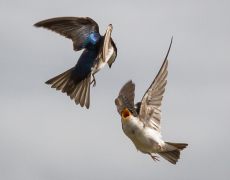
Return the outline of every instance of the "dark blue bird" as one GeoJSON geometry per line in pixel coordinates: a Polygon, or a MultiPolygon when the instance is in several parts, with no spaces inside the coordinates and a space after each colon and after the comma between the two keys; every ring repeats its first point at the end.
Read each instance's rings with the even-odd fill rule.
{"type": "Polygon", "coordinates": [[[41,21],[33,25],[37,27],[42,27],[53,31],[60,34],[73,41],[73,47],[75,51],[84,50],[79,59],[77,63],[74,67],[55,77],[47,81],[46,84],[51,84],[51,87],[61,91],[66,94],[72,99],[74,99],[76,104],[79,104],[83,107],[89,108],[90,102],[90,84],[96,85],[96,81],[94,75],[107,64],[111,67],[116,58],[117,54],[117,49],[115,44],[111,37],[112,29],[112,25],[110,24],[107,29],[104,36],[101,36],[99,32],[99,27],[97,23],[92,19],[88,17],[58,17],[41,21]]]}

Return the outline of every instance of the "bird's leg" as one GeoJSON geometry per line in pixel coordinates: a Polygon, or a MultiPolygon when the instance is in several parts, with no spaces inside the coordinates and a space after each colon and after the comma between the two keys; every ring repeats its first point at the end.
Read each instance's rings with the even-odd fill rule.
{"type": "Polygon", "coordinates": [[[96,85],[96,80],[94,74],[92,74],[93,79],[90,84],[94,83],[93,84],[93,87],[97,86],[96,85]]]}
{"type": "Polygon", "coordinates": [[[158,157],[159,159],[159,157],[154,155],[150,153],[149,154],[154,161],[159,161],[158,157]]]}

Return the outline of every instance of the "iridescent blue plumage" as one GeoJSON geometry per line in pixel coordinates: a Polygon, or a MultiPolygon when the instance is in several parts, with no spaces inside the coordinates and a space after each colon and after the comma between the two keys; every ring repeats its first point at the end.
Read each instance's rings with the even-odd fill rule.
{"type": "Polygon", "coordinates": [[[75,100],[75,103],[88,108],[90,103],[89,100],[90,92],[91,76],[95,86],[96,82],[94,75],[96,73],[107,64],[111,67],[116,58],[117,53],[117,49],[111,37],[112,27],[111,23],[108,27],[104,36],[101,36],[99,32],[99,27],[97,23],[92,19],[88,17],[59,17],[57,18],[53,18],[42,21],[35,24],[36,27],[43,27],[56,32],[72,40],[74,50],[78,51],[84,49],[84,50],[77,63],[74,67],[59,75],[45,82],[52,85],[51,87],[55,88],[67,94],[70,98],[75,100]]]}
{"type": "Polygon", "coordinates": [[[96,44],[101,38],[100,34],[98,33],[94,33],[96,32],[92,33],[87,37],[89,38],[89,42],[93,44],[93,45],[97,45],[96,44]]]}
{"type": "Polygon", "coordinates": [[[85,49],[81,55],[76,65],[75,66],[71,76],[72,80],[73,78],[76,84],[88,76],[91,72],[91,70],[94,64],[98,54],[99,49],[98,47],[100,46],[96,45],[87,45],[90,46],[90,49],[85,49]]]}
{"type": "Polygon", "coordinates": [[[87,37],[83,43],[83,47],[88,49],[92,49],[96,48],[97,44],[97,42],[98,44],[101,38],[100,34],[95,32],[91,33],[90,33],[88,37],[87,37]]]}

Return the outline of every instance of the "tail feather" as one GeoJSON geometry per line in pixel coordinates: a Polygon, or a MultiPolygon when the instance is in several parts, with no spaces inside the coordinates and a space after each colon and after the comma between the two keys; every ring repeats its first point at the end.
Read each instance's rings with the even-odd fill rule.
{"type": "Polygon", "coordinates": [[[56,86],[56,89],[60,89],[66,82],[65,80],[65,76],[60,79],[60,80],[55,82],[51,87],[51,88],[55,88],[56,86]]]}
{"type": "MultiPolygon", "coordinates": [[[[61,74],[63,76],[58,76],[52,79],[51,80],[53,80],[53,84],[52,84],[51,88],[58,88],[65,84],[66,82],[66,78],[68,77],[69,78],[71,74],[72,73],[69,73],[70,70],[67,71],[61,74]]],[[[48,81],[45,83],[50,84],[48,83],[50,80],[48,81]]]]}
{"type": "Polygon", "coordinates": [[[180,150],[182,150],[188,146],[188,144],[184,143],[176,143],[168,142],[164,142],[167,144],[175,147],[180,150]]]}
{"type": "Polygon", "coordinates": [[[84,80],[82,80],[81,84],[79,84],[78,92],[77,93],[75,97],[75,99],[76,103],[80,103],[80,99],[84,91],[84,80]]]}
{"type": "Polygon", "coordinates": [[[85,103],[86,107],[89,106],[90,102],[90,83],[91,79],[90,78],[88,85],[87,83],[86,94],[84,95],[88,98],[85,98],[85,103]]]}
{"type": "Polygon", "coordinates": [[[173,164],[176,164],[178,160],[180,157],[180,151],[178,150],[172,150],[174,151],[162,152],[158,153],[159,155],[173,164]]]}
{"type": "Polygon", "coordinates": [[[80,82],[79,83],[75,88],[70,95],[70,98],[74,99],[76,104],[80,104],[82,107],[85,106],[88,108],[89,108],[90,100],[90,93],[89,88],[90,90],[90,83],[91,77],[89,74],[89,76],[80,82]]]}
{"type": "Polygon", "coordinates": [[[46,84],[50,84],[52,88],[56,88],[56,90],[59,90],[71,97],[70,98],[74,100],[76,104],[80,104],[82,106],[80,107],[86,106],[87,110],[89,108],[90,104],[90,88],[91,74],[90,74],[84,79],[79,82],[75,82],[71,77],[74,68],[71,68],[63,73],[50,79],[51,80],[46,81],[46,84]]]}
{"type": "Polygon", "coordinates": [[[84,92],[81,94],[80,100],[80,104],[85,104],[85,99],[87,91],[88,85],[86,80],[84,80],[84,87],[82,91],[84,92]]]}
{"type": "Polygon", "coordinates": [[[89,92],[88,90],[90,85],[90,78],[87,79],[87,78],[83,80],[82,80],[81,84],[82,82],[82,84],[79,88],[75,95],[75,102],[76,104],[80,104],[82,107],[85,103],[86,105],[89,104],[89,92]],[[87,96],[88,98],[86,98],[87,96]]]}
{"type": "MultiPolygon", "coordinates": [[[[65,85],[69,82],[64,80],[66,79],[64,79],[59,83],[61,84],[58,84],[56,88],[57,90],[61,90],[64,89],[65,85]]],[[[63,92],[63,91],[62,90],[62,92],[63,92]]]]}
{"type": "Polygon", "coordinates": [[[78,93],[79,87],[77,87],[81,85],[80,84],[78,84],[75,89],[70,95],[71,100],[75,98],[77,91],[78,93]]]}
{"type": "MultiPolygon", "coordinates": [[[[74,91],[77,86],[77,85],[72,79],[68,79],[65,86],[62,91],[62,92],[66,92],[69,97],[70,95],[73,91],[74,91]]],[[[82,82],[79,82],[79,86],[80,84],[82,82]]]]}
{"type": "Polygon", "coordinates": [[[45,82],[47,84],[52,84],[58,81],[67,75],[69,75],[70,77],[71,73],[69,72],[72,72],[74,68],[72,68],[58,75],[53,78],[52,78],[45,82]]]}
{"type": "Polygon", "coordinates": [[[165,142],[165,151],[157,153],[165,159],[172,163],[172,164],[176,164],[177,162],[180,157],[180,151],[187,147],[188,144],[184,143],[177,143],[165,142]]]}

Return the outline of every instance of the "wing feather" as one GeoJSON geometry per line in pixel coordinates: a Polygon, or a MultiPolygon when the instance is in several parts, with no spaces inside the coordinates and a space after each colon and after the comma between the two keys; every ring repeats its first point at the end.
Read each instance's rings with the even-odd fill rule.
{"type": "Polygon", "coordinates": [[[84,48],[84,43],[86,39],[90,34],[90,33],[95,32],[99,33],[99,27],[97,23],[92,19],[88,17],[56,17],[58,18],[53,18],[41,21],[33,25],[37,27],[42,27],[48,29],[57,33],[67,38],[72,39],[74,48],[76,51],[80,50],[84,48]]]}
{"type": "Polygon", "coordinates": [[[167,77],[168,73],[167,69],[168,65],[168,55],[170,51],[172,43],[172,39],[167,53],[163,63],[158,73],[153,82],[148,89],[142,99],[140,109],[139,116],[140,120],[144,122],[145,125],[150,127],[160,132],[161,111],[161,107],[163,96],[167,82],[167,77]]]}
{"type": "Polygon", "coordinates": [[[135,85],[131,80],[127,82],[121,89],[118,96],[115,100],[115,105],[116,103],[118,113],[121,114],[121,111],[125,108],[130,108],[128,109],[132,110],[134,109],[134,105],[135,89],[135,85]]]}

